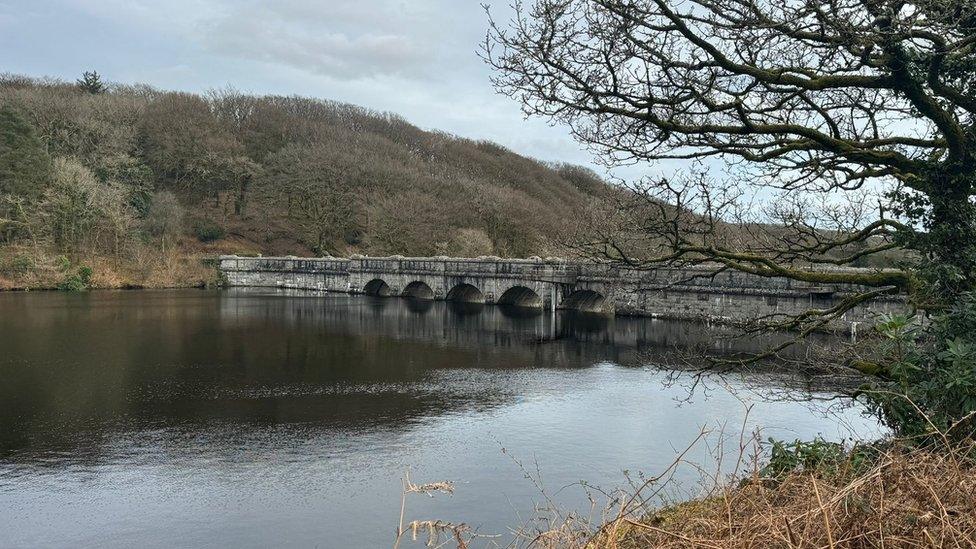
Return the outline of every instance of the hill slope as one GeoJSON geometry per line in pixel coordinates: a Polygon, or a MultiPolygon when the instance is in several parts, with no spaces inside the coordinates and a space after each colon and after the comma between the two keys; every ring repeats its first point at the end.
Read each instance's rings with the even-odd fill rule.
{"type": "Polygon", "coordinates": [[[0,134],[9,136],[0,145],[0,247],[6,250],[0,272],[11,278],[12,266],[49,263],[49,256],[62,253],[77,262],[112,256],[117,264],[145,260],[144,253],[207,253],[433,255],[522,257],[560,253],[558,242],[570,233],[586,205],[614,191],[586,168],[542,164],[493,144],[419,129],[397,116],[335,102],[299,97],[251,96],[227,90],[200,95],[159,91],[145,86],[112,85],[96,94],[74,84],[7,75],[0,77],[0,134]]]}

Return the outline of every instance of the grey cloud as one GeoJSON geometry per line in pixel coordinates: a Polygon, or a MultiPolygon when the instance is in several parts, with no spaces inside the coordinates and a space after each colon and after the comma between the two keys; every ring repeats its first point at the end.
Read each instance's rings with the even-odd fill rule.
{"type": "Polygon", "coordinates": [[[431,6],[388,0],[370,2],[371,8],[365,9],[362,2],[346,0],[324,3],[314,3],[289,0],[269,5],[243,4],[227,5],[221,14],[201,24],[204,46],[221,55],[283,64],[339,79],[355,79],[382,76],[425,78],[433,76],[431,67],[436,66],[441,69],[450,56],[444,54],[456,37],[451,28],[444,28],[434,16],[431,6]],[[437,44],[438,37],[448,44],[437,44]]]}
{"type": "MultiPolygon", "coordinates": [[[[477,0],[0,0],[0,49],[5,65],[0,70],[73,80],[84,70],[95,68],[111,80],[147,83],[162,88],[199,92],[227,85],[253,93],[296,94],[333,99],[400,114],[422,127],[442,130],[477,139],[492,139],[520,153],[548,160],[584,163],[599,169],[563,127],[551,127],[542,119],[523,120],[517,102],[495,93],[489,82],[490,69],[477,58],[476,51],[485,34],[487,20],[477,0]]],[[[508,19],[508,0],[497,0],[492,13],[500,20],[508,19]]],[[[625,173],[642,173],[645,168],[622,168],[625,173]]]]}

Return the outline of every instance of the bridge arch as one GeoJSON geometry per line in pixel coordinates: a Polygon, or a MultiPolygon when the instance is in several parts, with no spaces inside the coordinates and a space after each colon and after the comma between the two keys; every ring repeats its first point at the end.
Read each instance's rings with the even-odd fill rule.
{"type": "Polygon", "coordinates": [[[543,305],[543,299],[533,290],[524,286],[514,286],[504,292],[496,302],[500,305],[507,305],[530,308],[541,308],[543,305]]]}
{"type": "Polygon", "coordinates": [[[560,309],[568,309],[582,312],[603,313],[607,312],[606,305],[606,297],[598,292],[590,290],[577,290],[565,297],[560,305],[560,309]]]}
{"type": "Polygon", "coordinates": [[[370,296],[387,297],[392,295],[392,290],[388,284],[382,279],[372,279],[363,287],[363,293],[370,296]]]}
{"type": "Polygon", "coordinates": [[[434,292],[429,285],[422,281],[413,281],[404,288],[401,295],[407,297],[409,297],[420,300],[433,300],[435,296],[434,292]]]}
{"type": "Polygon", "coordinates": [[[448,293],[446,297],[447,301],[452,301],[470,303],[485,303],[485,296],[478,288],[470,284],[461,283],[454,286],[448,293]]]}

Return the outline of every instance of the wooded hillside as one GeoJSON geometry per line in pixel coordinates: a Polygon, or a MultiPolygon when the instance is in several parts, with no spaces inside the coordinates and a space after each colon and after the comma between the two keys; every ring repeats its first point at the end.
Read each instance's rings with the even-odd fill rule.
{"type": "Polygon", "coordinates": [[[308,255],[386,254],[520,257],[563,253],[557,242],[574,230],[582,208],[613,191],[597,175],[581,167],[548,165],[522,156],[497,145],[419,129],[398,116],[331,101],[299,97],[253,96],[226,89],[201,95],[161,91],[142,85],[104,85],[96,75],[88,74],[76,83],[3,75],[0,79],[0,277],[11,280],[56,267],[52,262],[89,263],[107,260],[120,273],[128,264],[149,265],[159,257],[221,252],[308,255]]]}

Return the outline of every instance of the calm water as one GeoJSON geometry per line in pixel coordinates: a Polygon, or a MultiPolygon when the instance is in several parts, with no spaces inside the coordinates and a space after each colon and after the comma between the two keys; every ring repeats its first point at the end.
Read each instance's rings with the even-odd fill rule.
{"type": "Polygon", "coordinates": [[[756,387],[774,388],[779,396],[805,397],[804,389],[783,389],[781,381],[757,375],[734,381],[735,392],[711,382],[687,401],[687,387],[664,385],[666,373],[644,366],[670,345],[695,342],[726,346],[704,327],[647,320],[586,318],[390,299],[267,291],[187,291],[0,294],[0,547],[199,547],[203,546],[390,547],[399,511],[401,475],[408,470],[415,481],[456,481],[454,497],[411,497],[406,517],[463,521],[486,533],[502,533],[530,517],[543,498],[512,458],[541,473],[543,486],[566,508],[588,509],[583,489],[565,486],[581,480],[609,489],[626,484],[623,470],[657,473],[705,426],[729,425],[738,431],[746,403],[753,403],[748,424],[778,438],[869,436],[878,428],[853,408],[827,417],[817,407],[789,399],[773,400],[756,387]]]}

